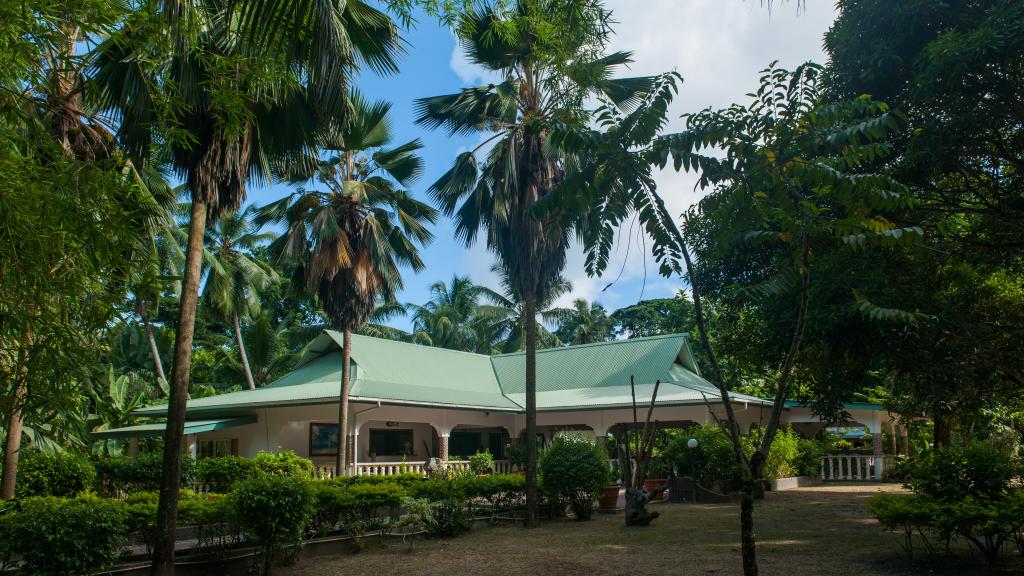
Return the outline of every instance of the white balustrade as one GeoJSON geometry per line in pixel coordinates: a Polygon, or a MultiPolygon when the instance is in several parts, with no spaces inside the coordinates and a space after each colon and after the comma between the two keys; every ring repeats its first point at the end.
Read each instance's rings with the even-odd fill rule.
{"type": "Polygon", "coordinates": [[[888,466],[891,457],[885,456],[837,454],[823,456],[821,460],[821,479],[828,481],[841,481],[860,480],[879,481],[883,479],[885,470],[888,466]]]}
{"type": "MultiPolygon", "coordinates": [[[[362,462],[354,465],[354,475],[377,476],[390,476],[405,473],[427,475],[423,462],[362,462]]],[[[316,478],[332,478],[337,476],[335,466],[331,465],[318,466],[313,473],[316,478]]],[[[494,472],[500,474],[513,473],[514,466],[506,460],[494,460],[494,472]]],[[[470,466],[469,460],[451,460],[445,463],[448,469],[458,471],[468,470],[470,466]]]]}

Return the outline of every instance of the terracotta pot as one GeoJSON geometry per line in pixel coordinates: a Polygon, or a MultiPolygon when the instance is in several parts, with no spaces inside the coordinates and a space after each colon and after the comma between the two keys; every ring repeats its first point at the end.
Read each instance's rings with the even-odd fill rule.
{"type": "MultiPolygon", "coordinates": [[[[666,483],[668,479],[646,479],[644,482],[644,490],[650,493],[654,491],[657,487],[666,483]]],[[[662,492],[660,496],[654,500],[659,500],[665,497],[666,492],[662,492]]]]}
{"type": "Polygon", "coordinates": [[[602,493],[599,498],[599,508],[602,510],[615,510],[617,507],[618,499],[620,488],[616,485],[611,485],[603,488],[602,493]]]}

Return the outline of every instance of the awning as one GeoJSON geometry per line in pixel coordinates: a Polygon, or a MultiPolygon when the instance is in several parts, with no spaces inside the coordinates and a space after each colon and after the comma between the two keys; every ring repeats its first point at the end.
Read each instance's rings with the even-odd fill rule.
{"type": "MultiPolygon", "coordinates": [[[[125,438],[142,437],[163,436],[166,429],[166,423],[151,423],[117,428],[93,432],[92,435],[97,438],[125,438]]],[[[195,420],[186,422],[184,431],[186,435],[220,430],[255,423],[256,416],[247,416],[232,418],[195,420]]]]}

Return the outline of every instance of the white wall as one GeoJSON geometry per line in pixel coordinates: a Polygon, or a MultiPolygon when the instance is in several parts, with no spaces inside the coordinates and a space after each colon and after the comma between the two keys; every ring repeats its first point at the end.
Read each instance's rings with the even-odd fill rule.
{"type": "MultiPolygon", "coordinates": [[[[525,426],[525,415],[484,411],[379,405],[362,403],[352,403],[350,420],[353,433],[357,434],[357,457],[359,462],[369,462],[369,429],[388,428],[387,422],[398,422],[394,429],[413,429],[415,458],[425,460],[428,456],[423,445],[425,440],[431,451],[435,449],[434,436],[448,435],[457,426],[474,426],[506,429],[511,437],[516,438],[525,426]]],[[[198,439],[238,439],[239,455],[252,456],[261,450],[274,451],[287,448],[303,456],[309,457],[309,422],[337,422],[337,404],[325,404],[257,410],[257,423],[234,428],[200,434],[198,439]]],[[[598,436],[606,435],[615,424],[633,422],[632,408],[567,412],[539,412],[538,425],[546,428],[549,435],[560,427],[587,426],[598,436]]],[[[711,423],[715,421],[706,405],[656,407],[652,419],[662,421],[692,421],[698,423],[711,423]]],[[[766,422],[771,408],[738,403],[735,412],[745,432],[757,424],[766,422]]],[[[876,432],[891,418],[883,411],[851,410],[853,416],[876,432]]],[[[783,422],[813,422],[818,420],[806,408],[787,408],[783,416],[783,422]]],[[[313,458],[318,465],[334,464],[333,456],[313,458]]],[[[646,407],[638,406],[638,419],[642,422],[646,416],[646,407]]],[[[713,411],[723,417],[721,407],[713,404],[713,411]]]]}

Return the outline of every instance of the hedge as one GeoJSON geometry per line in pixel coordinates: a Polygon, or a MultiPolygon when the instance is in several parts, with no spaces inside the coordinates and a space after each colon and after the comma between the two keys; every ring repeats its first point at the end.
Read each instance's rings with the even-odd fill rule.
{"type": "Polygon", "coordinates": [[[49,496],[66,497],[73,496],[93,488],[96,480],[96,470],[87,456],[74,451],[55,453],[48,453],[36,451],[27,451],[20,456],[15,494],[20,498],[35,496],[49,496]]]}

